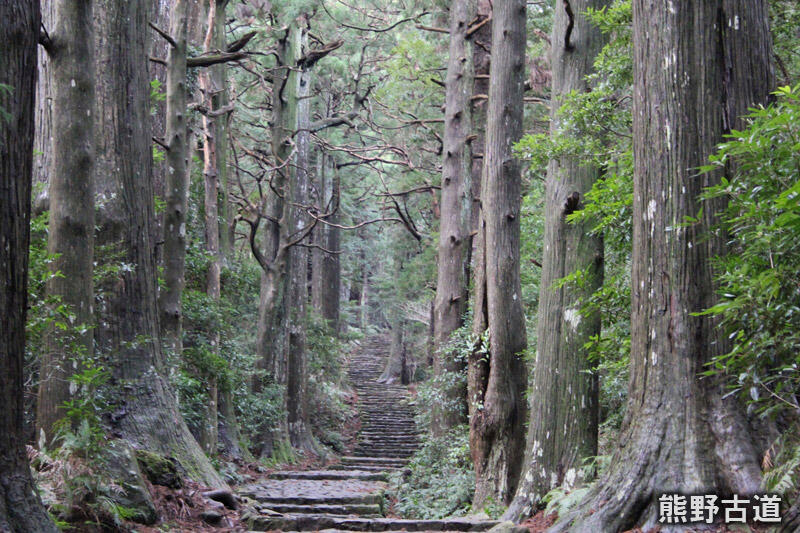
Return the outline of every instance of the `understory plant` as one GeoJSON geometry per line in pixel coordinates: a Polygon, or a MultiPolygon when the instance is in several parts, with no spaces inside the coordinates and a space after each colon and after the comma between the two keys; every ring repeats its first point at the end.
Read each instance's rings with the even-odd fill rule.
{"type": "Polygon", "coordinates": [[[390,490],[397,500],[395,511],[405,518],[438,519],[450,516],[460,516],[470,513],[474,487],[474,473],[469,448],[469,427],[465,424],[452,429],[449,433],[441,437],[427,437],[419,451],[413,456],[405,469],[392,475],[390,483],[390,490]]]}

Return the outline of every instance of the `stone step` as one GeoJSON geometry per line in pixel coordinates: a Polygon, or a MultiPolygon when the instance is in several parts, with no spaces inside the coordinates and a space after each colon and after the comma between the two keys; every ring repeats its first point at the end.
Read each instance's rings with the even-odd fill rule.
{"type": "Polygon", "coordinates": [[[353,462],[361,464],[388,465],[397,464],[401,466],[405,465],[408,462],[404,459],[395,459],[383,457],[357,456],[345,456],[341,458],[341,464],[349,464],[353,462]]]}
{"type": "Polygon", "coordinates": [[[408,451],[415,451],[419,449],[419,445],[415,444],[384,443],[374,442],[359,442],[356,447],[356,449],[364,449],[387,450],[394,450],[403,452],[408,451]]]}
{"type": "Polygon", "coordinates": [[[345,470],[286,471],[273,472],[268,476],[272,479],[296,479],[319,480],[345,480],[350,479],[384,481],[387,479],[387,475],[383,473],[372,471],[357,469],[351,467],[345,470]]]}
{"type": "Polygon", "coordinates": [[[419,441],[415,439],[401,436],[396,436],[392,440],[388,434],[385,438],[379,437],[365,437],[359,436],[358,438],[359,442],[366,442],[378,445],[395,445],[403,447],[410,446],[415,447],[419,447],[419,441]]]}
{"type": "Polygon", "coordinates": [[[367,456],[378,457],[400,459],[406,459],[410,458],[413,454],[413,452],[386,452],[378,450],[354,450],[354,455],[358,457],[369,457],[367,456]]]}
{"type": "Polygon", "coordinates": [[[255,500],[268,507],[272,504],[325,505],[359,504],[366,505],[376,504],[381,506],[386,483],[382,481],[355,479],[343,479],[338,481],[310,479],[264,479],[259,482],[243,486],[237,491],[241,495],[255,500]]]}
{"type": "Polygon", "coordinates": [[[353,464],[341,465],[343,464],[330,465],[328,468],[332,470],[351,470],[356,467],[359,471],[376,472],[387,474],[398,469],[402,465],[392,466],[387,465],[383,466],[376,466],[372,464],[363,464],[351,463],[353,464]]]}
{"type": "Polygon", "coordinates": [[[259,502],[264,506],[271,509],[275,505],[284,504],[303,505],[381,505],[383,500],[383,493],[369,493],[353,495],[298,495],[248,494],[243,493],[244,495],[252,498],[259,502]]]}
{"type": "Polygon", "coordinates": [[[353,515],[372,518],[383,517],[381,506],[377,504],[348,504],[341,505],[327,504],[304,505],[300,504],[278,503],[265,505],[266,508],[272,511],[285,514],[303,514],[326,515],[338,515],[342,517],[347,517],[353,515]]]}
{"type": "Polygon", "coordinates": [[[293,515],[281,517],[262,516],[246,513],[241,518],[252,531],[317,531],[332,529],[346,531],[406,531],[410,532],[431,531],[451,531],[468,532],[487,531],[499,523],[498,521],[461,518],[438,520],[417,520],[386,518],[345,518],[322,515],[293,515]]]}

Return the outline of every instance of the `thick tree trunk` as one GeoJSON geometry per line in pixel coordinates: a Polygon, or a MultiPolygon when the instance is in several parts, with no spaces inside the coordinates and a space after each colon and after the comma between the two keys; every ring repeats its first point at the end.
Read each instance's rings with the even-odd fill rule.
{"type": "Polygon", "coordinates": [[[167,169],[165,187],[165,204],[163,244],[163,271],[164,285],[160,295],[161,325],[166,347],[179,355],[182,351],[182,294],[185,283],[186,229],[187,200],[189,180],[188,158],[187,99],[186,72],[188,20],[187,13],[187,0],[176,0],[172,7],[170,34],[176,45],[169,48],[167,60],[166,103],[166,126],[165,141],[169,147],[166,154],[167,169]]]}
{"type": "Polygon", "coordinates": [[[492,24],[492,57],[481,197],[480,242],[476,280],[476,300],[474,308],[474,333],[481,336],[488,330],[488,345],[472,354],[469,361],[470,445],[476,472],[476,489],[473,504],[478,509],[489,501],[509,503],[516,487],[524,451],[524,435],[526,370],[522,355],[526,346],[525,322],[521,300],[520,271],[520,232],[521,176],[519,163],[513,157],[512,148],[522,133],[526,30],[526,5],[524,0],[515,0],[495,5],[492,24]]]}
{"type": "Polygon", "coordinates": [[[97,72],[96,139],[98,150],[95,179],[99,202],[96,247],[97,262],[107,274],[102,281],[96,333],[96,346],[110,358],[116,384],[114,428],[137,445],[175,458],[191,478],[211,486],[225,485],[189,432],[166,379],[158,325],[154,247],[151,237],[154,219],[150,122],[148,116],[149,82],[145,49],[146,5],[142,2],[121,2],[102,0],[95,3],[97,72]]]}
{"type": "Polygon", "coordinates": [[[702,494],[750,494],[760,489],[760,457],[751,440],[751,432],[734,398],[723,400],[724,391],[715,380],[699,378],[708,360],[729,350],[726,337],[712,317],[692,315],[714,305],[715,297],[711,259],[726,252],[725,236],[711,232],[720,204],[704,203],[701,219],[687,227],[681,224],[689,217],[696,217],[701,206],[697,196],[720,179],[718,174],[697,175],[696,168],[706,162],[725,129],[723,117],[741,114],[747,98],[763,102],[767,96],[732,85],[729,73],[745,66],[759,69],[738,77],[770,78],[768,60],[757,66],[751,57],[769,57],[764,48],[769,46],[765,2],[634,0],[634,227],[632,289],[632,341],[628,413],[621,438],[610,468],[582,505],[558,524],[556,530],[575,532],[617,531],[638,525],[644,529],[657,526],[658,496],[663,493],[702,494]],[[733,55],[728,55],[730,32],[738,42],[733,55]],[[750,21],[745,30],[740,21],[750,21]]]}
{"type": "Polygon", "coordinates": [[[54,424],[65,415],[60,407],[71,397],[69,378],[73,372],[73,360],[93,356],[93,276],[94,213],[93,168],[95,155],[93,129],[91,114],[94,102],[93,25],[91,1],[56,0],[55,5],[55,25],[50,33],[49,64],[54,99],[58,104],[58,112],[52,116],[50,158],[50,217],[48,229],[48,254],[54,257],[49,267],[62,275],[51,277],[47,283],[47,295],[65,306],[74,318],[68,331],[53,326],[48,329],[45,350],[42,355],[37,410],[37,433],[44,432],[48,443],[52,441],[54,424]],[[80,326],[86,326],[85,333],[79,333],[80,326]]]}
{"type": "Polygon", "coordinates": [[[26,1],[0,2],[0,30],[5,40],[3,52],[0,56],[0,83],[10,87],[10,91],[0,91],[0,174],[0,403],[3,407],[0,411],[0,531],[16,533],[54,533],[58,531],[49,518],[34,489],[24,445],[23,428],[23,371],[27,298],[28,260],[34,130],[34,99],[36,88],[37,58],[37,41],[40,25],[39,3],[34,0],[26,1]]]}
{"type": "MultiPolygon", "coordinates": [[[[445,127],[443,142],[443,167],[441,189],[441,208],[437,282],[433,313],[434,370],[436,376],[463,371],[464,364],[445,348],[451,334],[462,325],[468,302],[472,198],[471,182],[472,172],[472,155],[469,138],[471,134],[471,99],[473,87],[472,44],[467,35],[470,22],[475,18],[475,0],[457,0],[450,5],[450,41],[446,82],[445,127]]],[[[466,422],[466,390],[458,383],[444,391],[444,403],[434,410],[432,428],[434,435],[442,435],[456,425],[466,422]]]]}
{"type": "MultiPolygon", "coordinates": [[[[308,371],[306,344],[306,321],[307,283],[308,249],[301,246],[292,246],[289,252],[289,271],[287,292],[290,312],[287,363],[287,425],[292,446],[303,451],[316,452],[318,448],[315,444],[308,424],[307,405],[308,371]]],[[[299,206],[308,204],[309,196],[310,136],[308,129],[310,121],[310,95],[311,74],[307,68],[302,68],[297,77],[297,86],[287,87],[297,93],[297,132],[295,139],[294,169],[289,187],[292,206],[287,223],[294,238],[298,238],[311,222],[308,217],[302,215],[299,206]]],[[[308,33],[305,27],[300,30],[300,50],[302,54],[308,48],[308,33]]]]}
{"type": "MultiPolygon", "coordinates": [[[[525,464],[526,470],[506,518],[518,521],[528,517],[535,506],[550,489],[563,484],[570,488],[581,482],[583,459],[597,455],[598,408],[598,382],[588,358],[587,342],[600,332],[600,315],[583,316],[580,305],[601,286],[603,273],[603,242],[600,236],[592,235],[592,222],[567,223],[568,214],[582,207],[582,201],[599,176],[599,171],[578,158],[565,157],[550,162],[546,179],[545,234],[537,330],[537,347],[534,371],[525,464]],[[558,287],[558,280],[576,271],[584,271],[583,283],[558,287]]],[[[610,0],[571,0],[572,15],[559,6],[555,12],[552,42],[552,87],[551,132],[555,134],[560,130],[558,111],[564,97],[574,90],[581,93],[591,90],[585,77],[593,72],[593,63],[605,40],[601,32],[585,15],[588,8],[601,9],[610,4],[610,0]],[[565,35],[570,31],[568,49],[565,35]]]]}

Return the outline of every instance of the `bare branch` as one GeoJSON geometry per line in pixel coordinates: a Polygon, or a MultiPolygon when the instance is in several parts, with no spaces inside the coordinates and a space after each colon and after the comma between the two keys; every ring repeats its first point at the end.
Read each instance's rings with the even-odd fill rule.
{"type": "Polygon", "coordinates": [[[248,54],[245,52],[241,52],[229,53],[225,52],[211,55],[187,58],[187,68],[204,67],[211,66],[217,64],[240,60],[246,58],[248,54]]]}
{"type": "Polygon", "coordinates": [[[154,30],[163,38],[174,48],[176,48],[177,44],[175,40],[165,31],[161,29],[153,23],[148,21],[148,25],[154,30]]]}
{"type": "Polygon", "coordinates": [[[421,30],[439,33],[449,34],[449,30],[444,28],[427,26],[420,24],[419,24],[415,26],[416,28],[421,30]]]}
{"type": "Polygon", "coordinates": [[[343,45],[345,41],[341,40],[338,40],[319,48],[311,50],[297,61],[297,65],[302,68],[311,68],[315,63],[343,45]]]}
{"type": "Polygon", "coordinates": [[[226,51],[228,53],[234,53],[239,51],[246,46],[251,39],[258,33],[256,32],[251,32],[231,43],[227,46],[226,51]]]}

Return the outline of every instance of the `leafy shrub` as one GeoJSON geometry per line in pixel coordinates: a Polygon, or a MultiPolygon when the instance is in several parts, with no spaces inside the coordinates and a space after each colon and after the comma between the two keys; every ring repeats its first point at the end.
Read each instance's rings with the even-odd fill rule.
{"type": "Polygon", "coordinates": [[[800,416],[800,286],[797,279],[800,268],[800,182],[797,178],[800,167],[800,86],[793,88],[785,87],[777,91],[778,101],[769,107],[752,110],[746,131],[732,131],[704,171],[725,167],[734,171],[730,179],[722,178],[720,184],[707,190],[706,199],[726,199],[727,207],[720,213],[722,229],[730,236],[732,252],[716,261],[720,296],[720,302],[707,311],[721,320],[733,345],[731,350],[713,361],[711,372],[723,376],[733,392],[743,396],[763,415],[787,413],[794,417],[800,416]]]}
{"type": "Polygon", "coordinates": [[[390,489],[397,498],[396,511],[404,517],[427,519],[437,519],[449,516],[465,515],[470,511],[474,488],[474,473],[469,448],[469,428],[465,424],[451,430],[447,435],[437,438],[428,438],[417,453],[413,456],[404,471],[393,474],[390,483],[390,489]]]}

